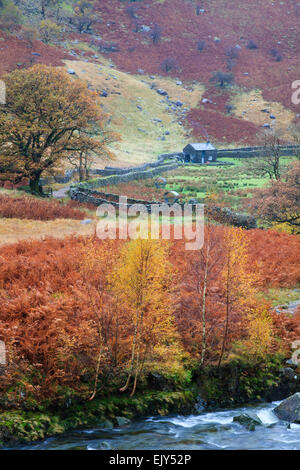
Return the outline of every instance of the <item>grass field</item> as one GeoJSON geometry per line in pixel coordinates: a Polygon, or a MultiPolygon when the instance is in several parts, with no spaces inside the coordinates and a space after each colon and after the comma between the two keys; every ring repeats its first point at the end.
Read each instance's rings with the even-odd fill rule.
{"type": "MultiPolygon", "coordinates": [[[[176,79],[157,77],[153,79],[143,75],[133,75],[122,72],[109,66],[109,62],[101,58],[101,63],[96,64],[79,61],[66,61],[66,66],[73,69],[78,77],[87,82],[89,86],[100,93],[104,90],[108,93],[107,97],[101,99],[104,112],[108,115],[110,122],[110,129],[117,132],[121,137],[121,142],[111,147],[118,160],[112,164],[121,166],[156,160],[159,154],[177,151],[181,151],[189,141],[189,131],[177,122],[183,121],[181,113],[184,107],[188,109],[197,106],[206,88],[200,85],[195,85],[192,89],[176,85],[176,79]],[[173,111],[166,101],[165,97],[157,93],[155,89],[150,88],[154,82],[157,89],[161,88],[167,91],[171,101],[180,101],[185,104],[181,107],[176,107],[173,111]]],[[[95,165],[101,168],[101,161],[95,165]]]]}
{"type": "Polygon", "coordinates": [[[235,117],[251,122],[261,127],[264,123],[269,123],[272,127],[276,126],[276,129],[280,131],[283,138],[288,141],[292,138],[288,130],[295,118],[295,114],[290,110],[286,108],[280,103],[273,101],[271,102],[267,101],[263,98],[261,90],[253,90],[245,92],[237,89],[236,93],[232,97],[230,105],[233,105],[233,113],[235,117]],[[272,114],[277,118],[275,119],[269,119],[272,114]],[[262,111],[268,109],[268,113],[262,111]]]}
{"type": "Polygon", "coordinates": [[[90,224],[86,225],[81,224],[79,220],[63,219],[65,220],[59,219],[52,221],[40,221],[24,219],[25,220],[17,219],[10,219],[0,218],[0,246],[1,246],[17,242],[21,240],[36,239],[42,239],[46,237],[63,238],[72,235],[80,235],[85,236],[94,234],[96,225],[96,220],[90,224]]]}
{"type": "MultiPolygon", "coordinates": [[[[163,201],[163,196],[165,191],[175,191],[179,193],[181,202],[187,202],[192,198],[196,198],[201,202],[207,201],[207,198],[215,198],[216,202],[223,203],[227,206],[238,209],[242,207],[242,201],[251,196],[256,189],[264,186],[269,182],[269,178],[265,177],[255,176],[249,166],[249,160],[228,158],[220,158],[219,160],[223,162],[234,163],[232,166],[187,165],[162,175],[167,180],[166,188],[157,189],[155,186],[155,179],[149,179],[98,188],[99,191],[122,195],[129,197],[138,199],[163,201]]],[[[282,165],[286,166],[292,161],[291,157],[282,158],[282,165]]]]}
{"type": "MultiPolygon", "coordinates": [[[[183,200],[187,200],[191,198],[198,198],[203,203],[207,197],[216,197],[219,202],[221,201],[234,208],[240,206],[241,198],[250,197],[255,189],[262,187],[268,183],[269,179],[265,177],[254,176],[249,166],[249,160],[224,158],[219,161],[234,163],[234,165],[230,166],[209,167],[209,165],[202,166],[198,165],[191,165],[179,168],[167,174],[167,184],[166,189],[176,191],[182,195],[183,200]]],[[[287,165],[293,159],[287,156],[283,161],[283,165],[287,165]]]]}

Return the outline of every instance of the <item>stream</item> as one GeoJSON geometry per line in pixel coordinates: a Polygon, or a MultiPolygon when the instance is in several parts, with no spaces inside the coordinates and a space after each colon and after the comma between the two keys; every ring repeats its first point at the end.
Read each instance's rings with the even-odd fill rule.
{"type": "Polygon", "coordinates": [[[137,420],[123,427],[111,429],[102,429],[98,428],[74,431],[31,444],[17,447],[15,449],[46,450],[179,450],[264,450],[300,450],[300,424],[291,424],[289,430],[288,423],[279,420],[272,411],[279,402],[269,404],[264,403],[258,405],[213,412],[203,412],[197,415],[181,416],[153,417],[137,420]],[[259,417],[263,424],[256,427],[255,431],[249,431],[237,422],[233,422],[233,417],[244,413],[259,417]]]}

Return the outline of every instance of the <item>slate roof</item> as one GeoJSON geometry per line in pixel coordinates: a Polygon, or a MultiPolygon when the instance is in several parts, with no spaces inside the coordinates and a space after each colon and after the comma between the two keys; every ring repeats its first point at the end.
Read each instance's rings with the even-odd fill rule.
{"type": "Polygon", "coordinates": [[[184,150],[188,148],[187,147],[191,146],[196,151],[201,151],[216,150],[216,148],[209,142],[210,143],[205,142],[207,143],[192,143],[187,146],[186,146],[184,150]]]}

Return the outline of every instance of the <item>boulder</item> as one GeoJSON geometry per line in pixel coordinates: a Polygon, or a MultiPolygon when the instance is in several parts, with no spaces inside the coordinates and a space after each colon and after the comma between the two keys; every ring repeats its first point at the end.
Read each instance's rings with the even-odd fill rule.
{"type": "Polygon", "coordinates": [[[174,389],[174,384],[171,382],[166,378],[160,374],[153,372],[155,373],[150,373],[148,376],[148,383],[152,389],[162,391],[173,391],[174,389]]]}
{"type": "Polygon", "coordinates": [[[280,376],[282,381],[285,382],[289,382],[298,381],[298,376],[295,372],[291,367],[285,367],[280,370],[280,376]]]}
{"type": "Polygon", "coordinates": [[[293,359],[288,359],[286,362],[286,364],[291,368],[296,369],[300,366],[299,365],[298,361],[294,361],[293,359]]]}
{"type": "Polygon", "coordinates": [[[166,91],[162,89],[157,89],[157,93],[163,96],[167,96],[168,95],[167,91],[166,91]]]}
{"type": "Polygon", "coordinates": [[[131,421],[127,418],[123,417],[118,417],[118,416],[115,418],[118,425],[119,426],[124,426],[129,424],[130,422],[131,421]]]}
{"type": "Polygon", "coordinates": [[[256,416],[254,417],[249,415],[245,413],[234,417],[233,420],[233,422],[237,422],[250,431],[255,431],[256,426],[261,425],[262,425],[262,421],[256,416]]]}
{"type": "Polygon", "coordinates": [[[274,412],[279,419],[290,422],[291,423],[300,423],[300,393],[296,393],[282,402],[281,404],[274,409],[274,412]]]}
{"type": "Polygon", "coordinates": [[[196,411],[199,413],[204,411],[207,405],[206,401],[199,395],[196,400],[195,407],[196,411]]]}
{"type": "Polygon", "coordinates": [[[113,429],[114,425],[113,424],[110,420],[106,419],[102,420],[100,420],[98,424],[99,427],[105,429],[113,429]]]}

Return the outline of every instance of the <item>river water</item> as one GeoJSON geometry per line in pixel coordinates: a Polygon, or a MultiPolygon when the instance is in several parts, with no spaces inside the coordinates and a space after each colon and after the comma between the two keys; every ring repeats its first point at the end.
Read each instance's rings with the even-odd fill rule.
{"type": "Polygon", "coordinates": [[[300,450],[300,424],[291,424],[289,429],[287,423],[278,420],[272,411],[279,402],[213,412],[203,412],[197,415],[183,416],[152,417],[138,420],[120,428],[110,429],[89,429],[70,432],[29,445],[18,447],[19,449],[54,450],[159,450],[223,450],[227,449],[236,450],[240,449],[249,450],[271,449],[276,450],[300,450]],[[256,427],[256,431],[249,431],[237,422],[233,422],[233,417],[244,413],[259,417],[263,424],[256,427]]]}

